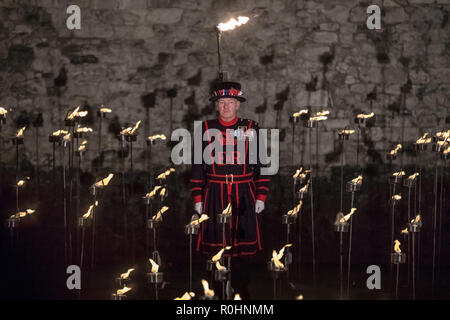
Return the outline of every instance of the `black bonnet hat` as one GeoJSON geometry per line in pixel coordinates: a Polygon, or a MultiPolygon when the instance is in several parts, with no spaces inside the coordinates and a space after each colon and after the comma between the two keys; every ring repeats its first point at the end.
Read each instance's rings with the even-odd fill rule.
{"type": "Polygon", "coordinates": [[[221,98],[234,98],[241,102],[243,102],[247,100],[243,97],[243,93],[241,90],[241,84],[237,82],[221,82],[217,84],[216,84],[212,93],[211,92],[212,97],[209,99],[212,101],[216,101],[221,98]]]}

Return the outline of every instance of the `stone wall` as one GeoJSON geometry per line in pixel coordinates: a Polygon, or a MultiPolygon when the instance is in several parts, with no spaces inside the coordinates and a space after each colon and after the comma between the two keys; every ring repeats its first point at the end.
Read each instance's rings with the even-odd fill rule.
{"type": "MultiPolygon", "coordinates": [[[[143,157],[144,136],[156,133],[170,134],[170,128],[189,127],[193,120],[214,117],[214,110],[208,102],[209,85],[217,75],[217,51],[214,25],[236,15],[248,15],[252,19],[243,27],[222,34],[222,56],[224,69],[230,78],[242,82],[248,100],[241,109],[241,116],[256,119],[263,128],[281,128],[281,167],[291,165],[291,114],[301,108],[311,105],[313,112],[328,108],[331,112],[330,118],[320,126],[319,161],[323,169],[338,165],[340,149],[336,131],[348,125],[355,127],[353,120],[357,112],[376,112],[376,123],[362,131],[360,160],[365,164],[385,162],[384,153],[401,141],[402,125],[406,142],[413,142],[425,131],[447,128],[449,124],[450,72],[450,0],[325,1],[263,0],[238,1],[162,0],[76,0],[70,1],[44,0],[3,0],[0,6],[0,104],[11,108],[6,125],[2,127],[2,160],[14,164],[15,148],[5,139],[13,136],[19,125],[32,121],[37,114],[42,113],[44,127],[39,129],[40,164],[44,167],[49,165],[52,150],[47,135],[63,126],[62,120],[69,109],[81,105],[91,112],[85,124],[97,130],[96,110],[101,103],[113,109],[103,128],[106,154],[105,165],[114,167],[119,144],[114,134],[120,128],[144,120],[135,151],[138,157],[143,157]],[[368,30],[366,26],[366,7],[375,3],[382,8],[381,30],[368,30]],[[81,9],[81,30],[68,30],[66,26],[68,4],[77,4],[81,9]],[[176,96],[169,99],[167,91],[172,89],[176,96]],[[145,118],[149,107],[150,120],[145,118]],[[168,113],[172,102],[173,114],[168,113]]],[[[299,124],[296,128],[295,163],[305,162],[306,130],[299,124]]],[[[25,159],[35,162],[35,129],[31,124],[25,133],[25,159]]],[[[353,136],[345,151],[348,163],[354,161],[357,140],[353,136]]],[[[156,162],[166,163],[171,150],[168,146],[159,146],[156,162]]],[[[94,132],[89,140],[89,160],[96,158],[97,138],[94,132]]],[[[414,161],[412,153],[408,153],[404,161],[414,161]]],[[[138,168],[144,161],[136,161],[138,168]]],[[[316,135],[312,134],[313,146],[316,135]]]]}

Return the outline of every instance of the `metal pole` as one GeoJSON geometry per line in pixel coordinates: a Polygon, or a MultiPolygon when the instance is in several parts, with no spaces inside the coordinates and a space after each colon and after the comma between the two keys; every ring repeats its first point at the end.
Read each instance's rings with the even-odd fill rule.
{"type": "Polygon", "coordinates": [[[311,225],[312,231],[311,229],[312,245],[312,257],[313,277],[313,281],[314,287],[316,286],[316,282],[315,261],[315,255],[314,234],[314,215],[313,194],[313,179],[312,158],[312,145],[311,132],[312,128],[310,128],[309,133],[309,149],[310,171],[311,169],[310,178],[310,187],[311,215],[311,225]]]}
{"type": "MultiPolygon", "coordinates": [[[[352,242],[352,223],[353,219],[350,219],[349,241],[348,261],[347,283],[347,297],[349,297],[350,279],[351,262],[352,242]]],[[[353,208],[354,202],[354,192],[351,192],[351,208],[353,208]]]]}

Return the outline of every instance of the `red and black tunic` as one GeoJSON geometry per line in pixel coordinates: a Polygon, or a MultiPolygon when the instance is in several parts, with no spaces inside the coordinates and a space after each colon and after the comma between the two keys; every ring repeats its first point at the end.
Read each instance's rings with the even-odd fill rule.
{"type": "MultiPolygon", "coordinates": [[[[217,215],[221,213],[231,200],[232,206],[232,218],[225,231],[225,245],[232,245],[231,256],[239,256],[252,255],[262,249],[258,221],[255,211],[255,201],[260,200],[264,202],[269,190],[270,177],[259,174],[261,166],[259,156],[256,156],[256,164],[252,164],[249,160],[249,154],[254,152],[258,153],[259,149],[249,147],[250,141],[259,138],[258,124],[252,120],[236,118],[228,123],[220,119],[209,120],[202,122],[202,138],[204,134],[207,138],[202,145],[202,150],[208,150],[203,153],[211,156],[212,164],[207,164],[202,158],[202,164],[193,164],[191,174],[191,187],[194,203],[203,202],[203,212],[211,218],[202,223],[198,239],[197,250],[207,254],[215,254],[223,247],[222,224],[217,223],[217,215]],[[210,146],[215,140],[223,146],[222,153],[216,157],[215,150],[210,146]],[[212,137],[211,128],[221,131],[218,137],[212,137]],[[237,146],[238,139],[244,140],[245,148],[239,148],[237,146]],[[253,128],[253,134],[242,134],[245,132],[250,133],[253,128]],[[245,156],[239,153],[245,149],[245,156]]],[[[258,140],[255,145],[259,146],[258,140]]]]}

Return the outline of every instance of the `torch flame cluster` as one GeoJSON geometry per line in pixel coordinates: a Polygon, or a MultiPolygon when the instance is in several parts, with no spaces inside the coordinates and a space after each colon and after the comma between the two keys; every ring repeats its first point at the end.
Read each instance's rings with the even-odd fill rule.
{"type": "Polygon", "coordinates": [[[12,218],[21,218],[26,216],[27,215],[33,214],[36,211],[32,209],[26,209],[25,211],[19,212],[10,216],[12,218]]]}
{"type": "Polygon", "coordinates": [[[315,113],[316,114],[312,117],[310,117],[310,120],[313,121],[323,121],[328,119],[328,115],[330,114],[330,111],[326,110],[323,110],[323,111],[315,113]]]}
{"type": "Polygon", "coordinates": [[[122,273],[120,276],[120,279],[124,279],[124,280],[128,279],[131,272],[135,270],[135,268],[130,268],[126,273],[122,273]]]}
{"type": "Polygon", "coordinates": [[[406,174],[405,173],[404,171],[400,171],[398,172],[394,172],[393,175],[395,177],[402,177],[406,174]]]}
{"type": "Polygon", "coordinates": [[[211,260],[214,262],[215,262],[219,261],[222,257],[223,254],[225,250],[230,250],[231,248],[231,246],[226,246],[226,247],[220,250],[217,254],[213,256],[211,260]]]}
{"type": "Polygon", "coordinates": [[[214,297],[215,295],[215,291],[209,288],[209,284],[206,280],[202,279],[201,281],[204,291],[204,296],[209,297],[214,297]]]}
{"type": "Polygon", "coordinates": [[[430,135],[429,134],[427,131],[423,136],[416,141],[416,144],[426,144],[431,143],[432,138],[428,136],[430,135]]]}
{"type": "Polygon", "coordinates": [[[401,244],[399,240],[395,240],[394,243],[394,251],[397,253],[401,253],[400,244],[401,244]]]}
{"type": "Polygon", "coordinates": [[[395,195],[393,195],[392,198],[393,200],[398,201],[402,199],[402,196],[399,194],[395,195]]]}
{"type": "Polygon", "coordinates": [[[157,176],[157,179],[161,180],[165,180],[167,177],[168,176],[173,172],[175,172],[175,169],[173,168],[171,168],[169,169],[157,176]]]}
{"type": "Polygon", "coordinates": [[[97,201],[92,205],[90,206],[88,210],[82,217],[83,219],[87,219],[91,217],[91,214],[93,210],[94,206],[98,206],[98,201],[97,201]]]}
{"type": "Polygon", "coordinates": [[[134,135],[136,130],[137,130],[141,122],[141,120],[139,120],[133,127],[129,127],[125,129],[123,129],[120,133],[120,135],[134,135]]]}
{"type": "Polygon", "coordinates": [[[0,116],[6,116],[6,115],[8,112],[5,108],[1,107],[0,108],[0,116]]]}
{"type": "Polygon", "coordinates": [[[304,114],[307,114],[309,112],[308,109],[302,109],[292,115],[295,118],[299,117],[304,114]]]}
{"type": "Polygon", "coordinates": [[[362,113],[357,115],[357,118],[360,119],[366,119],[371,118],[375,115],[374,114],[372,111],[371,113],[367,114],[362,113]]]}
{"type": "Polygon", "coordinates": [[[157,221],[157,222],[162,221],[162,214],[168,210],[169,208],[167,206],[163,206],[157,213],[157,214],[152,217],[152,220],[157,221]]]}
{"type": "Polygon", "coordinates": [[[150,258],[149,260],[151,264],[151,273],[158,273],[159,267],[159,266],[154,260],[150,258]]]}
{"type": "Polygon", "coordinates": [[[310,183],[310,179],[308,179],[308,182],[298,191],[301,193],[307,193],[308,191],[308,190],[310,183]]]}
{"type": "Polygon", "coordinates": [[[391,150],[390,153],[391,155],[395,155],[402,149],[402,145],[401,144],[397,144],[395,148],[396,149],[391,150]]]}
{"type": "Polygon", "coordinates": [[[419,177],[419,173],[415,173],[411,175],[406,179],[413,181],[415,180],[418,175],[419,177]]]}
{"type": "Polygon", "coordinates": [[[353,129],[344,129],[340,131],[339,130],[339,134],[344,135],[349,135],[354,133],[356,131],[353,129]]]}
{"type": "Polygon", "coordinates": [[[185,292],[181,297],[177,297],[173,300],[191,300],[191,298],[195,297],[195,293],[193,292],[185,292]]]}
{"type": "Polygon", "coordinates": [[[52,133],[52,135],[56,137],[60,137],[61,135],[65,135],[69,133],[68,131],[64,130],[58,130],[52,133]]]}
{"type": "Polygon", "coordinates": [[[74,120],[78,118],[81,118],[87,116],[88,112],[89,111],[79,111],[80,107],[81,106],[78,106],[65,118],[68,120],[74,120]]]}
{"type": "Polygon", "coordinates": [[[291,244],[285,244],[287,245],[283,246],[281,250],[277,253],[276,250],[273,250],[272,257],[271,261],[272,261],[277,269],[284,269],[284,264],[280,261],[282,258],[283,257],[285,248],[290,247],[293,245],[291,244]]]}
{"type": "Polygon", "coordinates": [[[224,23],[219,23],[217,26],[217,28],[221,31],[227,31],[235,29],[235,28],[247,23],[249,20],[249,18],[245,16],[239,16],[237,19],[233,18],[224,23]]]}
{"type": "Polygon", "coordinates": [[[88,127],[78,127],[76,131],[78,133],[86,133],[93,132],[93,129],[88,127]]]}
{"type": "Polygon", "coordinates": [[[78,148],[78,152],[84,152],[86,149],[87,140],[83,140],[83,141],[79,147],[78,148]]]}
{"type": "Polygon", "coordinates": [[[302,180],[306,179],[308,173],[309,175],[310,171],[311,170],[303,170],[303,167],[299,168],[301,169],[297,169],[295,175],[294,173],[293,178],[296,182],[298,179],[302,179],[302,180]]]}
{"type": "Polygon", "coordinates": [[[222,211],[222,215],[228,216],[232,214],[232,204],[233,203],[229,202],[226,208],[222,211]]]}
{"type": "Polygon", "coordinates": [[[126,286],[123,287],[125,288],[119,289],[117,290],[116,294],[119,295],[123,295],[132,289],[126,286]]]}
{"type": "Polygon", "coordinates": [[[294,209],[289,210],[287,213],[288,216],[297,216],[298,212],[299,213],[302,206],[303,202],[301,199],[300,201],[296,207],[294,207],[294,209]]]}
{"type": "Polygon", "coordinates": [[[200,217],[200,218],[192,220],[188,225],[189,226],[196,226],[203,222],[204,221],[208,220],[209,218],[209,216],[205,214],[202,214],[200,217]]]}
{"type": "Polygon", "coordinates": [[[144,198],[146,198],[153,199],[158,191],[158,190],[162,188],[161,186],[155,186],[153,190],[145,195],[144,198]]]}
{"type": "Polygon", "coordinates": [[[100,109],[100,112],[103,113],[111,113],[112,111],[112,109],[102,106],[100,109]]]}
{"type": "Polygon", "coordinates": [[[356,212],[357,208],[351,208],[351,211],[346,215],[341,217],[339,221],[340,223],[344,223],[348,221],[355,212],[356,212]]]}
{"type": "Polygon", "coordinates": [[[163,134],[155,134],[157,135],[150,136],[149,135],[148,140],[153,141],[160,139],[161,140],[166,140],[166,136],[163,134]]]}
{"type": "Polygon", "coordinates": [[[112,173],[110,173],[107,177],[95,183],[94,186],[97,188],[102,188],[107,186],[112,178],[114,177],[114,174],[112,173]]]}
{"type": "Polygon", "coordinates": [[[361,185],[363,180],[363,178],[360,174],[359,176],[351,180],[351,183],[355,185],[361,185]]]}
{"type": "Polygon", "coordinates": [[[26,130],[26,126],[22,127],[24,128],[19,129],[16,135],[16,138],[22,138],[25,130],[26,130]]]}

